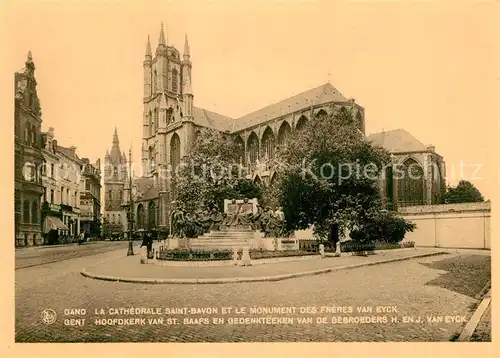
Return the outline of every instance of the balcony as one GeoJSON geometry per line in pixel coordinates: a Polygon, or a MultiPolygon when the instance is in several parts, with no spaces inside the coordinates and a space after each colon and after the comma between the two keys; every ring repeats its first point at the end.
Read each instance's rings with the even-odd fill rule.
{"type": "Polygon", "coordinates": [[[73,212],[73,207],[69,205],[64,204],[60,204],[60,207],[62,211],[73,212]]]}

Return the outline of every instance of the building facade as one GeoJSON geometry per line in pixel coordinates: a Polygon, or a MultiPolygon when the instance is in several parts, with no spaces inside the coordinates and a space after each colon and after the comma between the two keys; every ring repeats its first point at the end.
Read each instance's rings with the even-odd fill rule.
{"type": "Polygon", "coordinates": [[[83,163],[76,153],[76,149],[74,146],[68,147],[64,147],[56,143],[54,145],[56,154],[59,159],[59,164],[56,168],[55,174],[58,185],[56,192],[56,200],[59,200],[62,216],[62,221],[69,229],[62,232],[63,242],[72,241],[80,232],[80,186],[81,174],[83,163]]]}
{"type": "Polygon", "coordinates": [[[443,157],[437,153],[433,145],[425,145],[404,129],[398,129],[371,134],[366,138],[374,144],[384,148],[391,153],[392,164],[380,180],[381,195],[386,199],[391,208],[395,209],[410,206],[442,204],[446,187],[445,183],[446,169],[443,157]]]}
{"type": "Polygon", "coordinates": [[[14,74],[14,88],[15,94],[14,113],[15,157],[14,180],[15,184],[14,193],[15,233],[15,246],[26,246],[39,245],[43,243],[41,232],[41,200],[44,190],[42,183],[41,170],[43,162],[40,133],[42,123],[40,102],[37,92],[37,83],[35,77],[35,66],[29,51],[24,69],[14,74]]]}
{"type": "Polygon", "coordinates": [[[45,191],[42,200],[42,208],[41,212],[42,224],[42,235],[44,239],[44,244],[57,244],[61,242],[58,240],[68,234],[69,228],[63,222],[63,217],[60,194],[61,181],[59,177],[59,172],[60,162],[59,157],[56,151],[57,142],[54,138],[54,130],[51,126],[47,132],[41,133],[42,139],[42,152],[44,159],[44,164],[42,172],[42,182],[45,191]]]}
{"type": "Polygon", "coordinates": [[[82,158],[83,166],[82,175],[80,183],[80,230],[83,230],[89,237],[101,237],[101,178],[100,159],[97,160],[95,164],[92,164],[88,158],[82,158]]]}
{"type": "Polygon", "coordinates": [[[123,205],[125,198],[127,181],[129,181],[127,164],[127,160],[124,152],[121,153],[117,129],[115,127],[112,143],[111,151],[107,151],[105,156],[104,169],[104,214],[102,231],[104,236],[109,236],[115,233],[120,234],[127,230],[128,224],[126,210],[123,205]]]}

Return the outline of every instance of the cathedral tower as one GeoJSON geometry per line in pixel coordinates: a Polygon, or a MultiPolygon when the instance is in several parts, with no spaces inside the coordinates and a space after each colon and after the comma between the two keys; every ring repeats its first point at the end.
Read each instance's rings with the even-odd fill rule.
{"type": "Polygon", "coordinates": [[[115,127],[112,143],[111,151],[107,151],[105,156],[104,175],[104,216],[106,224],[104,230],[115,231],[121,232],[127,228],[126,214],[122,206],[124,199],[124,193],[125,185],[128,179],[127,162],[125,153],[120,150],[119,140],[117,130],[115,127]]]}
{"type": "Polygon", "coordinates": [[[187,35],[184,39],[184,50],[181,58],[180,52],[173,46],[169,44],[168,36],[162,23],[157,45],[153,55],[150,38],[148,35],[143,66],[144,71],[143,120],[142,159],[141,157],[143,177],[151,177],[158,192],[159,200],[159,225],[164,227],[168,226],[168,205],[174,197],[171,191],[169,177],[172,167],[176,166],[187,150],[194,137],[193,114],[193,95],[191,79],[191,71],[192,67],[190,51],[187,35]]]}

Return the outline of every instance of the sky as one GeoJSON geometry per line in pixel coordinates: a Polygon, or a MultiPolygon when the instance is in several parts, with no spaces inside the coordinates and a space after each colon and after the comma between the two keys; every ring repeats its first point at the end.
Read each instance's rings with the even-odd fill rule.
{"type": "Polygon", "coordinates": [[[121,149],[126,152],[132,145],[133,161],[139,161],[142,132],[143,62],[148,34],[155,51],[162,21],[165,27],[168,43],[177,47],[182,53],[185,33],[189,40],[193,65],[192,78],[195,105],[234,118],[330,81],[344,96],[353,98],[365,109],[367,134],[401,128],[406,129],[425,145],[432,144],[446,161],[448,183],[455,184],[461,179],[471,180],[488,199],[493,195],[496,182],[495,160],[497,123],[499,117],[499,6],[493,1],[416,2],[348,1],[228,1],[224,0],[144,1],[13,1],[3,1],[1,36],[6,39],[1,53],[3,96],[13,103],[13,75],[23,67],[29,49],[32,53],[42,110],[42,131],[53,126],[58,144],[77,147],[78,156],[102,160],[111,146],[114,127],[118,129],[121,149]]]}

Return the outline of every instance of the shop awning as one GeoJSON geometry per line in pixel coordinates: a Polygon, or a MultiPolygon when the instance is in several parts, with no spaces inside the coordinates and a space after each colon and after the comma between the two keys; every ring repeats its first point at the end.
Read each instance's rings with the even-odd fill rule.
{"type": "Polygon", "coordinates": [[[44,233],[48,233],[51,230],[58,230],[56,229],[63,230],[69,230],[68,226],[63,223],[58,217],[50,216],[46,216],[44,222],[43,229],[44,227],[44,233]]]}

